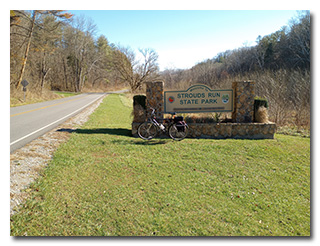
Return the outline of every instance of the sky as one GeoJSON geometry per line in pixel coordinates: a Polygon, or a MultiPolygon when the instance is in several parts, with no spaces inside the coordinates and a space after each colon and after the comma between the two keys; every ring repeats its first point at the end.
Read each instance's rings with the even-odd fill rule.
{"type": "Polygon", "coordinates": [[[138,48],[153,48],[159,55],[158,61],[160,70],[169,69],[187,69],[202,61],[215,57],[218,53],[246,46],[255,45],[256,40],[259,35],[264,36],[279,30],[284,26],[288,26],[290,19],[298,15],[296,10],[212,10],[76,10],[78,11],[68,10],[77,17],[82,15],[92,20],[97,27],[97,31],[96,36],[104,35],[110,43],[119,44],[126,47],[129,46],[138,54],[138,48]]]}

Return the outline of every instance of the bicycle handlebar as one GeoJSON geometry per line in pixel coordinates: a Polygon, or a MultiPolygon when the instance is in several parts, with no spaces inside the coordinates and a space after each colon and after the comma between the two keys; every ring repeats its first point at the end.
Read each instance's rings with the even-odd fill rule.
{"type": "MultiPolygon", "coordinates": [[[[155,109],[151,107],[149,107],[152,111],[151,115],[155,115],[155,109]]],[[[165,112],[172,115],[176,115],[176,112],[165,112]]]]}
{"type": "Polygon", "coordinates": [[[151,107],[149,108],[153,110],[152,111],[151,115],[154,115],[155,113],[155,109],[151,107]]]}

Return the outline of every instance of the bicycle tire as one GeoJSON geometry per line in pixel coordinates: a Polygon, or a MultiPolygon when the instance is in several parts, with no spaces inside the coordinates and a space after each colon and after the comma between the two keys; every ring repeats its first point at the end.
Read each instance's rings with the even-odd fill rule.
{"type": "Polygon", "coordinates": [[[185,139],[188,133],[188,126],[186,125],[184,129],[184,131],[178,131],[177,126],[176,128],[176,123],[171,124],[168,130],[168,133],[171,139],[172,138],[174,140],[180,141],[184,139],[184,137],[185,139]]]}
{"type": "Polygon", "coordinates": [[[152,123],[150,122],[145,122],[140,124],[137,131],[138,135],[141,139],[148,140],[150,140],[156,136],[158,131],[157,127],[152,123]]]}

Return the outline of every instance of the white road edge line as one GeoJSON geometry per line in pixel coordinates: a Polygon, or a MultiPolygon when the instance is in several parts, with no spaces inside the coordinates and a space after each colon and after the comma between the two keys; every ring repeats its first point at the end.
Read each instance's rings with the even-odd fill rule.
{"type": "Polygon", "coordinates": [[[107,95],[105,94],[99,97],[95,100],[89,103],[73,112],[53,122],[33,132],[29,134],[28,134],[21,138],[11,143],[10,142],[10,146],[30,136],[50,126],[70,116],[83,109],[96,101],[101,98],[101,97],[107,95]]]}

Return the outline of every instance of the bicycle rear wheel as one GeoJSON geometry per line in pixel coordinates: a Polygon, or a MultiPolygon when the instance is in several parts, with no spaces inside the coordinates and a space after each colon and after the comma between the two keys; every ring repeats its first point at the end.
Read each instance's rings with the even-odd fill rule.
{"type": "Polygon", "coordinates": [[[149,122],[145,122],[141,124],[140,124],[138,128],[138,136],[143,139],[146,140],[150,140],[156,136],[158,131],[156,126],[153,123],[149,122]]]}
{"type": "Polygon", "coordinates": [[[177,128],[177,126],[175,123],[173,124],[169,127],[168,132],[169,136],[174,140],[178,140],[178,141],[182,140],[187,136],[188,132],[188,126],[186,125],[183,130],[177,128]]]}

